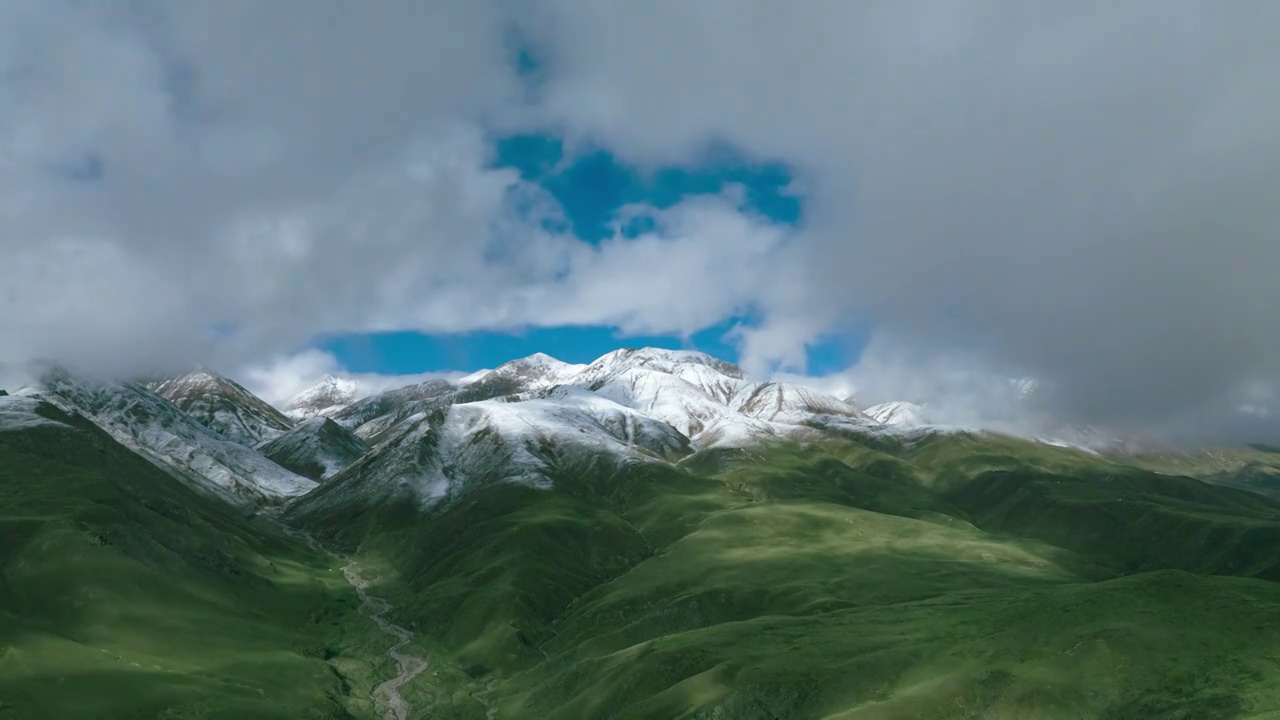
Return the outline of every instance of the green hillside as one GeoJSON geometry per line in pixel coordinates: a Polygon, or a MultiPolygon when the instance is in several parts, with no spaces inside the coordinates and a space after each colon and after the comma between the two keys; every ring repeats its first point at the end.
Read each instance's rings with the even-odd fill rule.
{"type": "Polygon", "coordinates": [[[553,492],[508,485],[486,487],[424,512],[408,502],[309,521],[353,549],[381,580],[376,590],[397,604],[396,620],[419,631],[438,668],[434,687],[416,690],[434,717],[647,718],[1237,718],[1280,713],[1280,669],[1272,652],[1280,643],[1280,586],[1271,582],[1280,552],[1280,504],[1259,494],[1149,471],[1082,452],[988,435],[957,434],[908,441],[851,437],[815,443],[698,453],[675,467],[629,465],[606,477],[556,477],[553,492]]]}
{"type": "Polygon", "coordinates": [[[0,718],[43,720],[67,718],[343,718],[368,716],[372,628],[355,613],[356,597],[330,560],[263,521],[250,519],[219,500],[202,496],[121,446],[89,422],[44,404],[17,426],[0,429],[0,718]]]}
{"type": "MultiPolygon", "coordinates": [[[[697,453],[677,463],[560,463],[549,490],[485,480],[427,511],[403,492],[383,500],[337,499],[357,476],[294,503],[284,517],[355,555],[375,594],[393,603],[392,620],[419,633],[407,651],[431,658],[430,669],[400,689],[417,718],[821,718],[829,720],[920,718],[1260,718],[1280,716],[1280,563],[1280,501],[1232,483],[1211,483],[1152,467],[1156,459],[1111,458],[986,434],[867,437],[854,435],[697,453]]],[[[337,560],[264,519],[205,496],[129,451],[83,418],[40,404],[35,414],[0,433],[0,718],[380,718],[370,691],[396,672],[384,655],[390,641],[362,614],[337,560]]]]}

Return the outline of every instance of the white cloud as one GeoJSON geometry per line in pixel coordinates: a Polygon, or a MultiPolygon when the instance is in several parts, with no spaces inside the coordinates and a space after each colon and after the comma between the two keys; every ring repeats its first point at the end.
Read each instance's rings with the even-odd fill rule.
{"type": "Polygon", "coordinates": [[[283,407],[288,401],[328,376],[332,376],[352,381],[357,385],[361,397],[434,379],[441,379],[456,382],[468,373],[457,371],[447,371],[400,375],[368,373],[354,373],[345,369],[333,354],[324,351],[311,349],[292,355],[277,357],[268,361],[241,368],[230,375],[253,393],[276,407],[283,407]]]}
{"type": "Polygon", "coordinates": [[[476,122],[516,100],[520,86],[505,64],[504,20],[489,2],[383,3],[373,8],[232,2],[178,4],[142,2],[124,4],[0,2],[0,162],[0,213],[5,219],[6,272],[0,282],[0,335],[6,337],[0,361],[45,356],[113,369],[242,359],[291,347],[332,324],[357,327],[378,311],[388,276],[482,241],[512,176],[486,168],[488,156],[476,122]],[[75,177],[59,169],[93,163],[100,177],[75,177]],[[215,327],[236,331],[215,341],[215,327]]]}
{"type": "Polygon", "coordinates": [[[991,366],[981,356],[958,351],[941,353],[936,349],[882,334],[872,340],[856,364],[849,369],[822,377],[812,377],[791,373],[774,375],[775,379],[799,382],[840,397],[851,397],[857,406],[863,408],[890,401],[905,401],[927,406],[930,419],[938,424],[992,429],[1033,436],[1050,430],[1059,421],[1044,413],[1045,409],[1027,391],[1032,386],[1012,372],[991,366]]]}
{"type": "Polygon", "coordinates": [[[1279,268],[1280,93],[1274,79],[1280,6],[1185,0],[1061,4],[730,1],[627,3],[610,0],[555,0],[534,4],[460,0],[339,5],[306,3],[28,3],[0,0],[0,251],[0,361],[52,356],[109,369],[202,362],[233,367],[289,352],[320,332],[383,329],[457,330],[604,322],[635,332],[691,332],[748,308],[763,319],[740,335],[748,368],[800,367],[805,342],[871,320],[882,337],[942,362],[1042,377],[1057,409],[1076,418],[1142,422],[1206,415],[1249,384],[1279,381],[1279,268]],[[491,165],[488,128],[553,127],[575,146],[597,142],[644,166],[688,162],[710,141],[727,141],[752,156],[785,162],[806,194],[803,226],[785,230],[741,210],[731,193],[656,211],[657,232],[594,247],[548,229],[540,220],[559,212],[542,191],[491,165]],[[514,27],[531,40],[543,63],[538,99],[530,103],[509,64],[514,27]]]}

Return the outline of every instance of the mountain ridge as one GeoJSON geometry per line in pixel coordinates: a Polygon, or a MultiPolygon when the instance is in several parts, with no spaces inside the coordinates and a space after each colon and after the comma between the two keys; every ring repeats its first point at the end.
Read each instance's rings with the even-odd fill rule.
{"type": "Polygon", "coordinates": [[[225,439],[251,447],[276,438],[293,428],[294,422],[282,412],[254,395],[241,385],[224,376],[203,368],[184,374],[145,382],[147,389],[171,402],[225,439]]]}
{"type": "Polygon", "coordinates": [[[120,442],[154,462],[175,472],[188,483],[247,504],[271,503],[302,494],[315,487],[314,482],[293,473],[266,458],[251,448],[225,439],[174,404],[138,383],[114,381],[75,375],[59,367],[46,367],[38,372],[38,381],[23,388],[23,394],[37,395],[55,404],[85,415],[120,442]]]}
{"type": "Polygon", "coordinates": [[[367,696],[388,676],[382,639],[334,568],[358,566],[386,621],[414,638],[410,651],[433,669],[398,687],[403,701],[430,717],[857,717],[870,707],[888,717],[944,715],[1077,718],[1234,717],[1270,706],[1269,676],[1240,669],[1267,666],[1280,632],[1270,620],[1280,608],[1280,494],[1270,494],[1279,457],[1269,446],[1229,456],[1123,459],[986,431],[905,424],[909,405],[862,409],[802,385],[752,380],[734,366],[698,353],[638,349],[575,366],[541,355],[508,363],[463,382],[421,382],[361,400],[329,417],[318,414],[256,449],[230,442],[146,387],[50,371],[0,404],[0,636],[17,638],[18,653],[0,653],[0,696],[20,709],[73,706],[75,694],[33,692],[70,671],[55,658],[142,657],[137,649],[117,650],[104,631],[151,612],[163,630],[136,629],[158,666],[188,662],[190,695],[172,690],[174,672],[103,676],[123,688],[112,709],[137,704],[185,715],[251,707],[237,716],[373,718],[367,696]],[[217,667],[153,639],[176,629],[201,655],[216,646],[217,667]],[[49,656],[30,638],[75,638],[49,656]],[[32,669],[31,657],[51,658],[47,677],[32,669]],[[77,634],[83,617],[96,622],[95,638],[77,634]],[[221,533],[190,532],[190,524],[210,521],[221,533]],[[295,478],[296,488],[273,484],[263,475],[295,478]],[[143,588],[111,580],[121,568],[143,588]],[[288,675],[279,681],[259,676],[264,666],[288,675]],[[321,543],[348,556],[317,555],[321,543]],[[1181,470],[1232,475],[1183,477],[1181,470]]]}

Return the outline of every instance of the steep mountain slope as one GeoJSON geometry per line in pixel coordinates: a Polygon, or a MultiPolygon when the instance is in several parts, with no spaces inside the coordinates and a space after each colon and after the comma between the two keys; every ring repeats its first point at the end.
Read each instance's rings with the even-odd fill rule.
{"type": "Polygon", "coordinates": [[[712,397],[725,402],[738,386],[731,381],[747,379],[742,370],[735,365],[698,351],[672,350],[647,347],[643,348],[626,348],[611,352],[575,372],[572,378],[573,382],[586,385],[623,373],[634,368],[643,368],[676,376],[702,390],[712,397]]]}
{"type": "Polygon", "coordinates": [[[44,371],[40,384],[34,388],[50,400],[87,415],[119,441],[150,459],[171,469],[190,484],[218,492],[239,502],[254,503],[271,502],[302,494],[315,487],[315,482],[292,473],[249,448],[222,438],[171,403],[136,384],[74,377],[61,369],[44,371]]]}
{"type": "Polygon", "coordinates": [[[188,488],[123,446],[89,420],[34,396],[0,397],[0,717],[77,719],[166,717],[351,718],[350,711],[362,711],[370,684],[359,676],[343,678],[333,668],[370,660],[344,650],[359,633],[372,633],[356,613],[356,596],[336,574],[331,560],[222,501],[188,488]]]}
{"type": "Polygon", "coordinates": [[[183,375],[147,383],[148,389],[169,401],[224,439],[251,447],[280,436],[292,428],[294,424],[289,418],[232,380],[204,369],[183,375]]]}
{"type": "Polygon", "coordinates": [[[331,477],[357,460],[369,451],[370,446],[330,419],[322,416],[315,416],[302,422],[291,431],[259,447],[258,451],[272,461],[302,476],[318,481],[331,477]]]}
{"type": "Polygon", "coordinates": [[[457,386],[444,380],[431,380],[373,395],[356,402],[333,415],[334,421],[353,432],[358,437],[375,444],[379,435],[410,416],[442,407],[458,390],[457,386]]]}
{"type": "Polygon", "coordinates": [[[316,416],[332,416],[362,398],[364,394],[359,383],[353,380],[332,375],[325,375],[314,385],[300,392],[284,404],[282,408],[284,414],[296,420],[304,419],[316,416]]]}

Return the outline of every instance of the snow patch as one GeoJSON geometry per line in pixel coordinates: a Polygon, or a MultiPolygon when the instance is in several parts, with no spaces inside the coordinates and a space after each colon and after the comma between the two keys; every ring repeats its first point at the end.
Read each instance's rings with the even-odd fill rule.
{"type": "Polygon", "coordinates": [[[54,426],[59,427],[69,427],[64,423],[47,418],[38,413],[38,409],[45,402],[36,395],[20,394],[0,396],[0,432],[14,432],[33,428],[54,426]]]}
{"type": "Polygon", "coordinates": [[[884,403],[867,408],[865,414],[881,424],[901,428],[913,428],[931,424],[926,415],[924,407],[914,403],[899,401],[884,403]]]}

